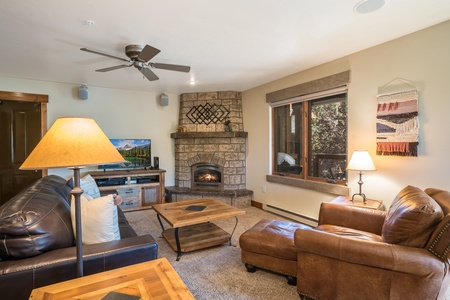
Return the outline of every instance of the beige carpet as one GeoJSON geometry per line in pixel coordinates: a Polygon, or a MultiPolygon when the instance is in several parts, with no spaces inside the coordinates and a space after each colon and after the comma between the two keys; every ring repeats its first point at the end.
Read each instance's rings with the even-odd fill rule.
{"type": "MultiPolygon", "coordinates": [[[[126,213],[126,217],[138,235],[150,234],[157,240],[159,247],[159,257],[166,257],[197,300],[221,299],[246,300],[282,299],[284,300],[299,299],[295,286],[289,286],[284,276],[265,271],[258,270],[254,273],[248,273],[240,259],[240,252],[238,241],[240,234],[264,218],[284,220],[284,218],[253,207],[245,208],[246,214],[240,217],[232,239],[232,246],[225,245],[187,253],[182,255],[179,261],[176,261],[176,254],[169,246],[164,239],[160,238],[161,228],[156,217],[156,213],[152,210],[145,210],[126,213]]],[[[228,232],[232,232],[235,222],[234,217],[213,222],[228,232]]],[[[445,300],[450,300],[450,288],[446,296],[445,300]]],[[[164,225],[169,228],[165,222],[164,225]]]]}
{"type": "MultiPolygon", "coordinates": [[[[159,257],[166,257],[197,300],[206,299],[254,300],[273,299],[299,299],[295,286],[289,286],[285,277],[274,273],[259,270],[254,273],[248,273],[244,265],[240,260],[240,250],[237,246],[239,235],[263,218],[282,219],[283,218],[253,207],[245,208],[246,214],[239,217],[239,221],[232,239],[232,246],[225,245],[187,253],[182,255],[179,261],[176,261],[176,254],[163,238],[160,238],[161,228],[156,217],[156,213],[152,210],[147,210],[131,212],[127,212],[126,217],[139,236],[150,233],[158,241],[159,249],[159,257]]],[[[234,217],[213,222],[228,232],[232,232],[235,222],[234,217]]]]}

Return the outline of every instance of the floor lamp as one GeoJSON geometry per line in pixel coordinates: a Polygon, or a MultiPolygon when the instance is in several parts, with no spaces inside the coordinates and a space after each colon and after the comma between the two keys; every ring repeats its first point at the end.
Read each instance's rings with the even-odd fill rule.
{"type": "Polygon", "coordinates": [[[349,170],[359,171],[359,182],[358,180],[359,188],[359,193],[353,194],[351,201],[354,201],[354,197],[357,195],[362,196],[364,205],[366,202],[366,197],[364,193],[362,193],[362,183],[363,185],[362,176],[362,171],[372,171],[376,170],[372,160],[367,150],[355,150],[353,154],[347,167],[348,171],[349,170]]]}
{"type": "Polygon", "coordinates": [[[64,117],[56,120],[47,132],[21,166],[20,169],[25,170],[39,170],[53,168],[61,168],[65,167],[73,170],[74,174],[74,186],[71,192],[75,200],[75,218],[76,226],[75,230],[77,258],[77,273],[78,277],[83,276],[82,238],[81,223],[81,219],[80,198],[83,191],[80,187],[80,169],[88,166],[110,164],[124,162],[123,158],[97,124],[93,119],[73,117],[64,117]]]}

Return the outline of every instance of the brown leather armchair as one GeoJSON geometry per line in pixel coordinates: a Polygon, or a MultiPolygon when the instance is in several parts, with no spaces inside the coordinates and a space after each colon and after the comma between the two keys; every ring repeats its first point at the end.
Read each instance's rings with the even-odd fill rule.
{"type": "Polygon", "coordinates": [[[297,291],[303,299],[444,299],[450,281],[450,192],[436,189],[421,190],[409,185],[398,194],[387,212],[353,207],[330,203],[323,203],[320,210],[318,226],[313,229],[303,228],[295,231],[294,240],[298,253],[297,291]]]}

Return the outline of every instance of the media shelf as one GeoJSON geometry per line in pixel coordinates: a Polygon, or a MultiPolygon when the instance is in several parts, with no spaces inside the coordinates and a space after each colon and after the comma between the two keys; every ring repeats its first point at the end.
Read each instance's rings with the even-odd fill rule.
{"type": "Polygon", "coordinates": [[[141,169],[139,170],[108,170],[89,173],[95,180],[99,188],[101,195],[105,195],[115,193],[119,194],[124,199],[120,206],[122,210],[127,211],[151,208],[153,204],[158,204],[166,202],[164,197],[165,189],[164,185],[165,179],[165,170],[160,169],[156,170],[152,169],[141,169]]]}

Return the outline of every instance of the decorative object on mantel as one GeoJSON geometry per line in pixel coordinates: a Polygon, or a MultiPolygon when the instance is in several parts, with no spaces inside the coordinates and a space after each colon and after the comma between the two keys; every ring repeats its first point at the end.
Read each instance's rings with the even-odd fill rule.
{"type": "Polygon", "coordinates": [[[231,132],[232,130],[231,122],[228,117],[226,117],[224,123],[224,128],[226,132],[231,132]]]}
{"type": "Polygon", "coordinates": [[[377,98],[377,155],[406,156],[410,156],[417,157],[419,140],[418,95],[419,97],[418,87],[407,80],[400,78],[396,78],[383,86],[379,91],[377,98]],[[400,89],[398,85],[387,93],[383,93],[390,85],[398,80],[402,86],[407,88],[400,89]]]}
{"type": "Polygon", "coordinates": [[[208,125],[212,123],[215,124],[224,121],[229,114],[229,110],[222,105],[219,105],[206,103],[205,105],[201,105],[193,106],[186,115],[189,120],[193,123],[200,124],[204,124],[208,125]]]}

